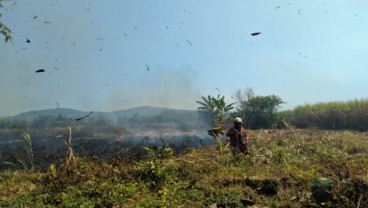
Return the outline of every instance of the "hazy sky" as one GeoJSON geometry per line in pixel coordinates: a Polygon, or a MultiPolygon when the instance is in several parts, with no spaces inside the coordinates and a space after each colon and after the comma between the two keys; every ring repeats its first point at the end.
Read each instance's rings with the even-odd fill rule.
{"type": "Polygon", "coordinates": [[[13,41],[7,44],[0,35],[0,116],[14,115],[26,111],[62,107],[82,110],[111,111],[146,105],[185,109],[195,109],[199,106],[194,102],[204,96],[222,94],[231,102],[231,95],[238,89],[253,88],[256,95],[279,95],[286,103],[283,108],[291,108],[301,104],[331,101],[342,101],[367,97],[368,81],[368,0],[301,0],[295,1],[271,0],[244,0],[230,1],[208,0],[156,0],[88,0],[23,0],[19,1],[6,1],[0,11],[3,15],[0,20],[12,29],[13,41]],[[45,69],[45,73],[34,73],[39,69],[45,69]],[[262,32],[257,36],[251,36],[252,32],[262,32]]]}

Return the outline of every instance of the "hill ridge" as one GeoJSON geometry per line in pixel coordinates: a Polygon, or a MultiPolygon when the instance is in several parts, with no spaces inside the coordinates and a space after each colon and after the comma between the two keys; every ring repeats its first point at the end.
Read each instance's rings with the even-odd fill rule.
{"type": "MultiPolygon", "coordinates": [[[[187,113],[189,114],[198,112],[195,110],[191,110],[175,109],[162,107],[158,107],[146,105],[140,106],[126,109],[111,111],[112,112],[97,111],[93,111],[93,115],[97,115],[111,118],[124,117],[131,117],[137,115],[150,117],[148,116],[155,116],[167,111],[172,112],[183,114],[187,113]]],[[[55,116],[62,115],[66,117],[78,117],[83,116],[91,112],[87,110],[80,110],[69,108],[50,108],[48,109],[34,110],[25,112],[12,116],[4,117],[0,117],[0,118],[4,119],[14,119],[16,120],[21,119],[32,120],[38,117],[43,116],[55,116]]]]}

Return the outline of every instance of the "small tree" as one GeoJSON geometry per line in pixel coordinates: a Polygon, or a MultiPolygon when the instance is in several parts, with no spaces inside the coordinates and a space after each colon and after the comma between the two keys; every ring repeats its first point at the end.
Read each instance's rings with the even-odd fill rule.
{"type": "MultiPolygon", "coordinates": [[[[11,30],[5,25],[0,21],[0,34],[4,36],[5,40],[5,42],[9,42],[7,41],[11,40],[12,36],[11,38],[11,30]]],[[[2,0],[0,0],[0,9],[2,6],[2,0]]],[[[2,15],[0,12],[0,19],[2,15]]]]}
{"type": "Polygon", "coordinates": [[[247,127],[252,129],[269,128],[273,128],[277,125],[279,121],[278,117],[276,113],[278,109],[279,105],[284,103],[281,98],[275,95],[263,96],[255,96],[251,88],[247,88],[247,90],[243,93],[239,90],[235,93],[235,97],[238,101],[238,105],[237,109],[243,118],[244,122],[247,127]]]}

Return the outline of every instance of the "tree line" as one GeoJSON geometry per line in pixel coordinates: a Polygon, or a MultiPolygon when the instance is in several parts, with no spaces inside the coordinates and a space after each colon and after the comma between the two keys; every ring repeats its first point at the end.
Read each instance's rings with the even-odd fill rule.
{"type": "Polygon", "coordinates": [[[345,130],[368,131],[368,99],[358,99],[341,102],[324,102],[313,104],[307,104],[298,106],[291,110],[286,110],[280,111],[280,107],[284,102],[281,98],[275,95],[260,96],[254,94],[253,90],[249,88],[243,91],[239,90],[235,92],[234,97],[236,102],[230,103],[226,103],[224,96],[217,95],[217,97],[213,96],[202,97],[202,100],[198,101],[197,100],[199,115],[176,113],[172,111],[164,111],[160,114],[153,116],[147,116],[138,114],[131,117],[120,117],[115,120],[101,116],[92,116],[77,122],[73,119],[62,115],[54,116],[40,116],[31,121],[8,119],[0,119],[0,129],[24,129],[28,127],[36,129],[44,128],[65,127],[75,124],[92,127],[101,126],[146,126],[150,124],[156,124],[151,127],[153,128],[158,125],[169,124],[177,124],[170,127],[183,129],[204,128],[209,125],[214,126],[218,125],[227,126],[232,125],[233,118],[237,117],[241,117],[245,126],[249,129],[267,129],[290,128],[313,128],[331,130],[345,130]]]}
{"type": "Polygon", "coordinates": [[[358,99],[342,102],[323,102],[315,104],[307,104],[298,106],[291,110],[280,110],[281,105],[285,103],[279,96],[273,95],[269,95],[265,96],[255,95],[252,88],[248,88],[245,90],[237,90],[234,95],[236,102],[228,104],[225,103],[224,97],[219,95],[216,97],[212,96],[202,97],[202,101],[196,101],[200,105],[197,109],[207,116],[213,126],[220,125],[231,125],[233,117],[241,117],[243,121],[243,125],[250,129],[265,129],[288,128],[313,128],[329,130],[345,130],[368,131],[368,99],[358,99]]]}

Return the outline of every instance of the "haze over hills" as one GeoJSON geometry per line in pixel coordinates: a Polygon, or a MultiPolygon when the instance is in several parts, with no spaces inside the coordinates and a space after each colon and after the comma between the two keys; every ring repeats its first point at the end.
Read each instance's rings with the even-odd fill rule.
{"type": "Polygon", "coordinates": [[[151,116],[155,116],[160,114],[164,112],[170,112],[175,113],[180,115],[189,114],[197,114],[197,111],[185,110],[177,109],[165,108],[159,107],[146,106],[142,106],[138,107],[124,110],[115,111],[111,112],[116,116],[121,117],[131,117],[137,114],[141,116],[147,116],[147,117],[151,116]]]}
{"type": "MultiPolygon", "coordinates": [[[[116,119],[122,117],[128,118],[139,115],[139,116],[146,117],[156,116],[162,114],[163,112],[168,114],[172,113],[181,116],[193,116],[197,115],[198,111],[184,110],[174,109],[158,107],[146,106],[140,106],[140,107],[110,112],[97,112],[93,111],[92,116],[101,116],[112,119],[116,119]]],[[[47,116],[56,116],[61,115],[65,117],[72,118],[76,118],[85,116],[91,113],[89,111],[85,111],[66,108],[56,108],[52,109],[48,109],[32,111],[25,112],[14,116],[6,117],[1,117],[6,119],[25,120],[33,120],[38,117],[47,116]]]]}

